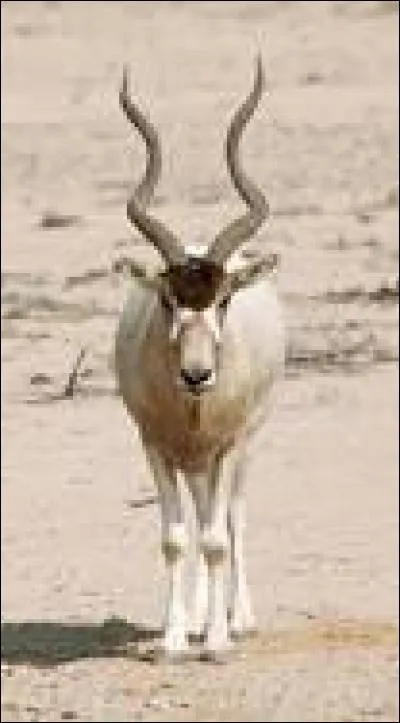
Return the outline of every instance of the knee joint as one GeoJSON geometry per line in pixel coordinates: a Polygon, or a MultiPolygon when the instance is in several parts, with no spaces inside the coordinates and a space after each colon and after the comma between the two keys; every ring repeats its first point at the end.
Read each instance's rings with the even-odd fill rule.
{"type": "Polygon", "coordinates": [[[217,564],[222,562],[225,556],[228,546],[226,533],[222,531],[209,528],[203,531],[201,546],[204,556],[209,564],[217,564]]]}
{"type": "Polygon", "coordinates": [[[162,545],[163,554],[168,561],[172,561],[183,554],[187,547],[187,537],[184,525],[178,523],[170,525],[165,534],[163,534],[162,545]]]}

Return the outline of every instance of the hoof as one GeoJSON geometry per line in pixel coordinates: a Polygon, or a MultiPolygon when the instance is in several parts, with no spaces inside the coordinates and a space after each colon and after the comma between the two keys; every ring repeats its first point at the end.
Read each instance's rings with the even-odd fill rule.
{"type": "Polygon", "coordinates": [[[173,659],[177,659],[186,654],[189,649],[188,639],[185,627],[180,625],[176,626],[166,627],[162,636],[156,643],[154,648],[155,654],[158,658],[173,659]]]}
{"type": "Polygon", "coordinates": [[[222,631],[218,629],[214,631],[210,630],[206,631],[204,646],[202,653],[202,659],[212,660],[216,662],[223,661],[232,651],[234,646],[231,640],[229,639],[227,630],[222,631]]]}
{"type": "Polygon", "coordinates": [[[199,656],[199,660],[203,662],[210,662],[218,665],[222,665],[226,663],[230,658],[234,650],[234,646],[232,645],[231,641],[225,641],[223,645],[221,644],[213,644],[206,642],[204,647],[199,656]]]}
{"type": "Polygon", "coordinates": [[[153,662],[159,662],[178,663],[186,661],[190,658],[191,652],[187,641],[186,641],[178,647],[177,645],[171,646],[167,640],[162,640],[157,644],[156,644],[152,653],[152,658],[153,662]]]}

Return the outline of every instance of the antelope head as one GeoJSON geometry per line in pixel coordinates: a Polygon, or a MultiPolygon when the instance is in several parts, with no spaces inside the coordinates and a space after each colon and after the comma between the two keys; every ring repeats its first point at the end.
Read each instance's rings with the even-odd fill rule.
{"type": "Polygon", "coordinates": [[[225,155],[231,179],[237,191],[247,208],[245,213],[228,224],[213,240],[202,256],[189,254],[176,236],[160,221],[148,212],[147,208],[153,196],[161,171],[161,148],[157,131],[132,100],[128,90],[128,68],[124,67],[122,86],[120,92],[120,104],[126,116],[143,137],[147,147],[147,163],[143,178],[127,199],[127,218],[156,249],[163,259],[164,269],[153,277],[134,262],[129,262],[131,274],[157,294],[169,336],[171,353],[176,365],[176,381],[179,386],[195,396],[214,386],[218,369],[218,353],[225,316],[232,296],[239,290],[253,283],[261,276],[271,273],[277,266],[277,255],[271,254],[251,259],[240,271],[228,272],[227,263],[230,257],[257,232],[269,215],[269,206],[264,196],[242,169],[238,152],[240,139],[260,100],[264,87],[264,77],[261,58],[257,57],[254,87],[234,115],[228,129],[225,146],[225,155]]]}

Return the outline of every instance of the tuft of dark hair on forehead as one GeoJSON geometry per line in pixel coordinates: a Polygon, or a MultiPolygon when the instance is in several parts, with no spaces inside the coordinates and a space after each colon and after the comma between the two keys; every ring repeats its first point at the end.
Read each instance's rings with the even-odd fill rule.
{"type": "Polygon", "coordinates": [[[224,272],[222,265],[208,260],[195,257],[188,257],[185,263],[181,264],[174,264],[170,265],[165,273],[171,292],[177,300],[178,304],[195,310],[202,310],[211,304],[214,300],[223,278],[224,272]]]}

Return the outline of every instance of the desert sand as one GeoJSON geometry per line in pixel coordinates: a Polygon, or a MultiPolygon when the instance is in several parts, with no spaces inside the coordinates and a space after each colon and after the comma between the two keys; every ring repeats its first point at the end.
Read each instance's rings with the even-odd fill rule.
{"type": "Polygon", "coordinates": [[[2,699],[1,721],[398,721],[398,4],[391,2],[20,2],[1,2],[2,40],[2,699]],[[133,92],[159,128],[163,140],[164,168],[154,211],[189,242],[206,242],[241,208],[224,166],[222,146],[228,120],[252,84],[254,56],[262,51],[269,89],[242,143],[245,166],[271,200],[272,219],[254,242],[281,254],[279,286],[287,324],[287,365],[269,421],[250,458],[247,485],[247,559],[259,633],[216,664],[194,657],[177,665],[151,659],[162,616],[163,573],[157,500],[135,430],[116,393],[112,365],[113,336],[129,282],[114,270],[117,260],[130,253],[153,262],[154,254],[126,222],[125,201],[129,185],[140,177],[145,158],[143,145],[121,115],[117,99],[123,61],[130,62],[133,92]],[[86,350],[72,399],[62,393],[80,349],[86,350]]]}

